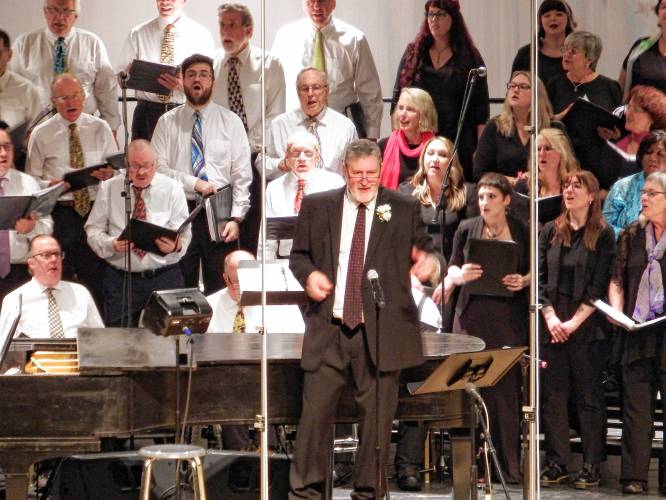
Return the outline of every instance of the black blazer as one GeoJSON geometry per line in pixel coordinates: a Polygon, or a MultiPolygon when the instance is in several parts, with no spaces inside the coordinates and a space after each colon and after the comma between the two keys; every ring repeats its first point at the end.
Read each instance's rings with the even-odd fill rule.
{"type": "MultiPolygon", "coordinates": [[[[376,207],[387,204],[391,207],[391,220],[386,222],[373,218],[363,272],[365,276],[370,268],[378,271],[387,303],[380,316],[380,369],[386,372],[421,364],[423,360],[417,308],[412,298],[409,272],[412,264],[411,251],[413,246],[432,253],[432,244],[422,221],[418,202],[413,198],[380,187],[377,198],[376,207]]],[[[344,195],[346,187],[335,190],[312,194],[304,198],[297,221],[290,259],[290,268],[304,288],[308,277],[315,269],[323,272],[336,285],[344,195]]],[[[327,345],[335,340],[339,327],[331,324],[334,299],[334,292],[322,302],[310,301],[304,315],[306,330],[304,339],[301,366],[304,370],[312,371],[318,368],[327,345]]],[[[369,282],[363,278],[363,300],[364,318],[370,357],[375,362],[375,343],[376,322],[374,302],[369,282]]]]}

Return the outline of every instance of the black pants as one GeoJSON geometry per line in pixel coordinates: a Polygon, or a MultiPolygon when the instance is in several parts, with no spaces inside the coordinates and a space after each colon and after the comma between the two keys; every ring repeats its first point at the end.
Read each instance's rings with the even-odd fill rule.
{"type": "Polygon", "coordinates": [[[132,119],[131,132],[131,136],[132,140],[137,139],[142,139],[151,140],[155,127],[159,119],[163,114],[179,105],[170,103],[165,104],[151,101],[139,100],[135,108],[132,119]]]}
{"type": "Polygon", "coordinates": [[[261,175],[254,166],[254,164],[258,153],[251,153],[252,174],[253,176],[250,188],[250,208],[245,217],[241,225],[240,240],[240,247],[256,255],[258,246],[261,212],[261,175]]]}
{"type": "MultiPolygon", "coordinates": [[[[129,326],[137,326],[140,314],[152,292],[183,287],[183,280],[178,263],[161,269],[158,273],[150,277],[143,277],[138,273],[132,273],[132,284],[131,321],[129,326]]],[[[125,297],[125,285],[128,273],[107,265],[104,283],[104,319],[106,326],[120,326],[123,322],[126,326],[127,308],[127,301],[125,297]]]]}
{"type": "Polygon", "coordinates": [[[652,438],[654,433],[653,423],[657,389],[661,394],[662,411],[666,411],[666,399],[663,394],[666,389],[666,361],[661,353],[663,349],[663,344],[656,358],[644,359],[622,367],[623,399],[622,455],[620,479],[624,482],[631,481],[639,481],[648,482],[648,468],[651,455],[652,438]]]}
{"type": "MultiPolygon", "coordinates": [[[[359,443],[353,475],[354,491],[351,498],[375,498],[376,469],[375,452],[375,375],[368,351],[363,329],[359,329],[353,337],[346,334],[341,326],[337,341],[328,346],[319,369],[312,372],[305,372],[304,377],[302,413],[298,426],[298,433],[290,475],[290,499],[323,499],[325,482],[333,438],[333,424],[340,396],[351,374],[354,382],[354,396],[359,412],[359,443]]],[[[388,460],[391,427],[398,400],[399,371],[380,373],[380,438],[382,471],[388,460]]]]}

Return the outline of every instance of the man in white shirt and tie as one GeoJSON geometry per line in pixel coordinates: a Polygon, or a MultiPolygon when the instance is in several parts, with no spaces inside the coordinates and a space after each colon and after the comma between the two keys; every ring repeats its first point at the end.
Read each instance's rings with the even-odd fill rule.
{"type": "Polygon", "coordinates": [[[297,96],[292,89],[300,70],[308,66],[313,66],[325,72],[328,76],[330,88],[329,104],[332,109],[353,117],[360,137],[378,139],[383,107],[380,81],[368,42],[364,34],[356,28],[338,19],[333,18],[333,12],[336,6],[336,0],[302,0],[304,11],[307,17],[284,26],[277,32],[271,52],[280,59],[284,69],[287,88],[287,109],[293,109],[297,103],[297,96]]]}
{"type": "Polygon", "coordinates": [[[20,313],[20,319],[16,332],[32,338],[75,338],[79,327],[105,327],[89,290],[82,285],[62,280],[62,260],[64,255],[56,239],[48,235],[39,235],[31,240],[27,263],[33,278],[7,295],[2,302],[0,317],[0,345],[2,345],[16,316],[20,313]]]}
{"type": "Polygon", "coordinates": [[[198,287],[200,265],[203,275],[205,293],[211,293],[222,288],[220,262],[230,251],[237,249],[241,223],[249,208],[249,189],[252,178],[249,143],[241,119],[233,112],[213,102],[211,98],[214,79],[212,58],[199,54],[194,54],[184,60],[181,66],[185,94],[187,99],[186,104],[170,111],[159,119],[152,140],[158,159],[159,171],[177,180],[183,187],[192,211],[199,197],[213,194],[218,189],[230,184],[232,192],[232,204],[230,218],[222,231],[223,242],[217,243],[211,241],[204,210],[194,219],[192,229],[192,242],[181,264],[186,287],[198,287]]]}
{"type": "MultiPolygon", "coordinates": [[[[289,171],[285,156],[288,136],[299,130],[308,131],[316,137],[319,143],[320,161],[317,166],[342,175],[343,159],[347,146],[357,139],[356,129],[352,121],[328,106],[328,97],[329,89],[325,73],[315,68],[309,67],[300,71],[296,83],[300,106],[296,109],[280,115],[272,121],[266,152],[266,170],[268,179],[274,179],[289,171]]],[[[260,169],[261,155],[256,159],[256,165],[260,169]]]]}
{"type": "Polygon", "coordinates": [[[43,0],[43,12],[46,24],[45,28],[19,36],[14,43],[10,69],[34,83],[39,89],[42,105],[48,105],[51,92],[50,86],[54,77],[65,72],[74,74],[81,83],[84,90],[84,111],[89,114],[99,111],[101,118],[105,120],[115,133],[120,124],[117,81],[104,44],[98,36],[88,31],[74,27],[81,10],[80,0],[43,0]]]}
{"type": "MultiPolygon", "coordinates": [[[[36,178],[43,188],[61,181],[65,174],[75,169],[104,164],[107,158],[117,152],[117,146],[110,127],[106,122],[83,111],[85,97],[83,87],[76,77],[68,73],[63,73],[55,78],[52,84],[52,102],[58,113],[34,129],[29,139],[26,172],[36,178]]],[[[83,226],[97,192],[97,185],[63,193],[53,211],[54,235],[60,243],[67,256],[63,271],[65,278],[84,283],[101,305],[101,282],[99,278],[103,272],[104,264],[88,247],[83,226]]],[[[95,170],[91,175],[101,181],[113,176],[113,169],[109,166],[95,170]]]]}
{"type": "MultiPolygon", "coordinates": [[[[156,4],[158,16],[131,29],[123,49],[123,61],[126,69],[136,59],[176,66],[181,64],[184,59],[193,54],[198,53],[212,56],[214,52],[214,40],[209,31],[202,25],[189,18],[183,10],[189,0],[156,0],[156,4]]],[[[139,91],[135,92],[138,102],[133,114],[131,133],[132,139],[141,138],[151,140],[155,126],[160,116],[169,110],[182,104],[185,100],[183,93],[183,82],[179,75],[175,76],[163,72],[158,82],[170,90],[169,95],[161,95],[139,91]]]]}
{"type": "MultiPolygon", "coordinates": [[[[319,160],[318,139],[308,132],[300,130],[293,133],[287,141],[286,162],[289,172],[267,184],[265,208],[267,218],[274,217],[297,216],[299,212],[302,200],[305,195],[337,188],[345,184],[344,178],[335,173],[317,167],[319,160]]],[[[266,259],[288,258],[291,250],[291,239],[284,240],[267,240],[266,249],[266,259]]]]}

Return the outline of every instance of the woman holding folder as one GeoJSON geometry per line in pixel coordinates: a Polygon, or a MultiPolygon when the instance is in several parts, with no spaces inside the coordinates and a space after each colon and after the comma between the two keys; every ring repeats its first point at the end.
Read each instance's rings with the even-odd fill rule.
{"type": "MultiPolygon", "coordinates": [[[[641,197],[642,211],[638,221],[628,226],[621,234],[618,241],[618,257],[615,264],[609,288],[610,305],[639,322],[650,320],[664,315],[664,296],[666,269],[666,172],[654,172],[646,178],[641,197]]],[[[650,462],[654,412],[657,389],[661,394],[662,409],[666,413],[666,349],[664,345],[664,323],[638,331],[624,333],[621,362],[623,390],[622,462],[620,477],[625,495],[647,493],[648,466],[650,462]]],[[[660,494],[666,493],[664,485],[660,485],[660,494]]]]}
{"type": "MultiPolygon", "coordinates": [[[[527,345],[528,316],[526,288],[529,284],[529,234],[526,225],[506,214],[511,201],[512,187],[506,177],[497,173],[486,173],[477,184],[478,203],[481,215],[461,222],[455,234],[450,264],[445,282],[445,297],[449,297],[456,286],[461,287],[456,303],[453,332],[463,332],[482,338],[489,349],[527,345]],[[503,296],[469,292],[470,283],[483,277],[484,267],[468,260],[470,248],[479,241],[514,242],[515,268],[498,269],[502,277],[499,283],[492,283],[488,286],[504,289],[503,296]]],[[[520,369],[514,366],[493,388],[481,390],[491,416],[491,429],[500,464],[509,483],[519,482],[521,477],[520,460],[520,369]]],[[[493,259],[501,268],[508,263],[504,259],[493,259]]]]}
{"type": "Polygon", "coordinates": [[[580,489],[597,487],[600,483],[600,463],[605,460],[605,407],[602,374],[609,349],[604,334],[605,323],[590,302],[605,296],[610,278],[615,251],[614,234],[602,217],[598,181],[590,171],[578,171],[566,176],[563,186],[564,209],[557,219],[545,225],[539,236],[539,297],[544,324],[541,329],[542,359],[549,365],[543,372],[541,411],[545,439],[546,461],[540,476],[541,486],[551,486],[569,479],[568,464],[570,460],[568,404],[572,389],[579,421],[583,452],[583,467],[574,479],[574,487],[580,489]]]}

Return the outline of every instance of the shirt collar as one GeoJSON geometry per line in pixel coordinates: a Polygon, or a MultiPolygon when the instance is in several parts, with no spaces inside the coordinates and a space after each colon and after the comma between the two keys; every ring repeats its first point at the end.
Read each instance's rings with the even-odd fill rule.
{"type": "MultiPolygon", "coordinates": [[[[50,43],[55,44],[60,37],[52,32],[48,27],[44,27],[44,32],[47,39],[50,43]]],[[[73,26],[68,35],[64,38],[66,44],[69,44],[74,35],[77,28],[73,26]]]]}
{"type": "Polygon", "coordinates": [[[80,128],[82,120],[84,114],[83,112],[75,122],[71,122],[67,120],[58,113],[56,113],[53,118],[60,123],[63,127],[68,128],[71,123],[76,123],[78,129],[79,128],[80,128]]]}
{"type": "Polygon", "coordinates": [[[174,26],[179,25],[186,16],[184,11],[181,10],[180,14],[177,14],[166,19],[165,19],[160,16],[156,17],[158,24],[159,28],[163,31],[165,27],[169,24],[173,24],[174,26]]]}
{"type": "Polygon", "coordinates": [[[185,105],[187,108],[192,118],[193,121],[194,119],[194,113],[198,111],[202,117],[203,118],[204,118],[209,114],[212,107],[211,104],[212,104],[212,100],[208,102],[208,103],[205,107],[199,110],[195,110],[190,104],[190,103],[186,101],[185,105]]]}
{"type": "Polygon", "coordinates": [[[325,35],[331,32],[334,28],[334,19],[332,14],[329,20],[329,21],[324,27],[320,29],[315,26],[309,18],[307,20],[312,28],[314,34],[315,32],[319,30],[323,34],[325,35]]]}
{"type": "Polygon", "coordinates": [[[236,56],[232,56],[231,54],[225,52],[223,59],[223,64],[226,65],[231,58],[236,57],[238,60],[241,67],[247,64],[250,56],[250,52],[251,48],[249,41],[245,48],[239,52],[236,56]]]}
{"type": "MultiPolygon", "coordinates": [[[[345,187],[345,193],[344,195],[345,203],[355,210],[357,210],[360,204],[360,203],[354,200],[350,197],[349,192],[347,187],[345,187]]],[[[373,213],[376,205],[377,199],[379,195],[379,190],[374,198],[364,205],[369,212],[373,213]]]]}
{"type": "Polygon", "coordinates": [[[33,276],[32,281],[33,283],[41,293],[44,293],[47,288],[52,288],[56,290],[61,290],[62,286],[62,280],[61,280],[55,285],[51,287],[44,286],[44,285],[40,283],[33,276]]]}
{"type": "Polygon", "coordinates": [[[303,112],[302,108],[298,107],[297,112],[299,114],[300,120],[299,124],[307,126],[307,122],[312,118],[318,119],[319,124],[325,125],[323,121],[328,109],[328,106],[324,106],[324,107],[320,113],[314,117],[310,117],[303,112]]]}

